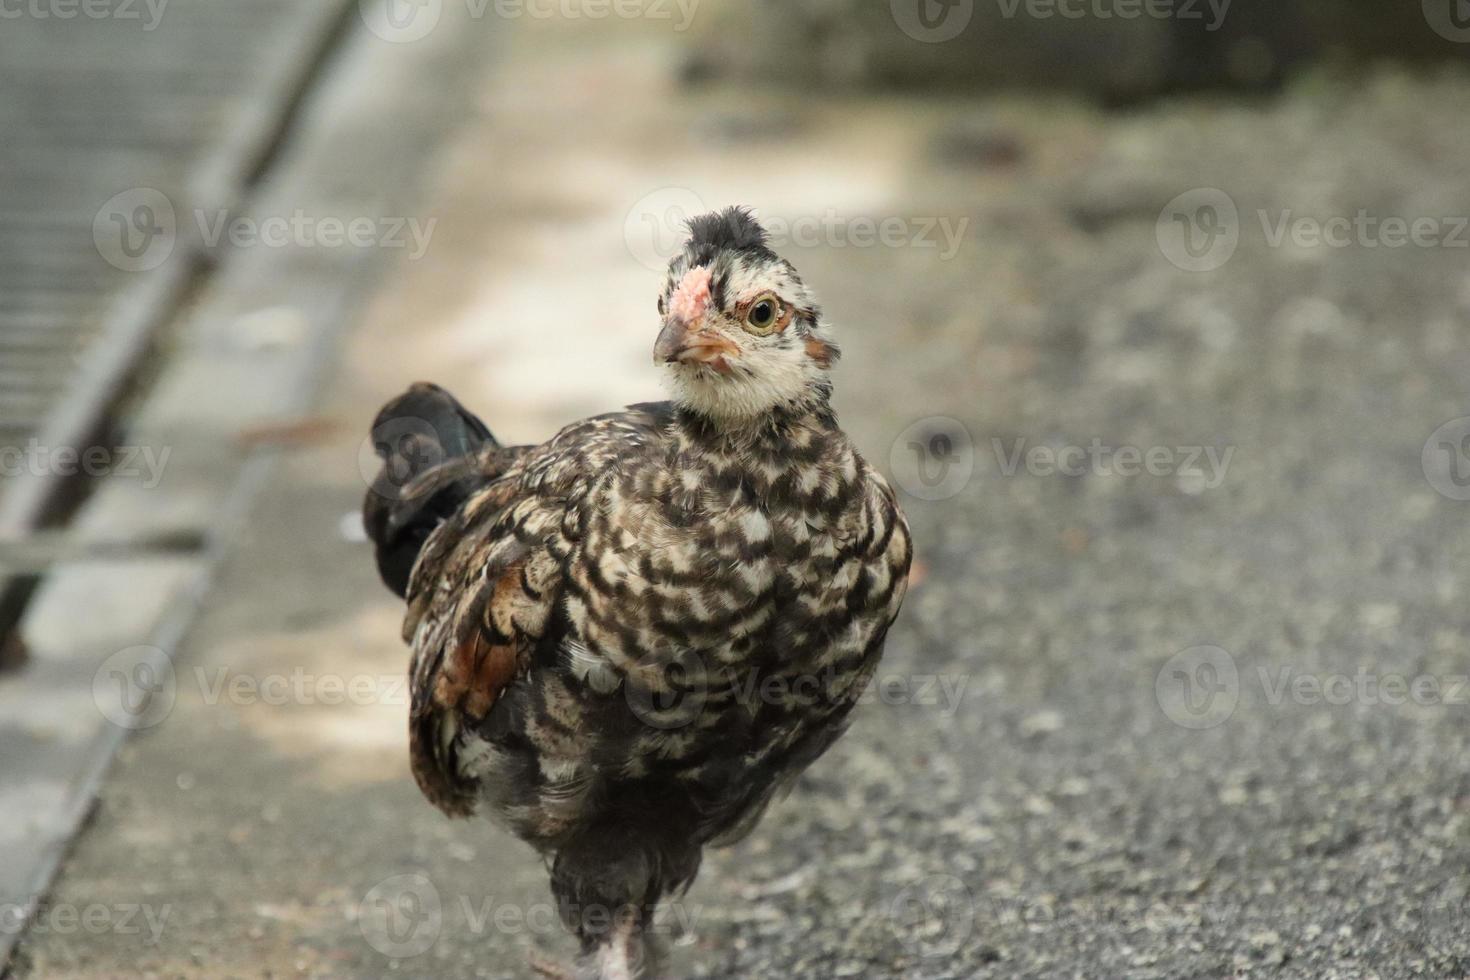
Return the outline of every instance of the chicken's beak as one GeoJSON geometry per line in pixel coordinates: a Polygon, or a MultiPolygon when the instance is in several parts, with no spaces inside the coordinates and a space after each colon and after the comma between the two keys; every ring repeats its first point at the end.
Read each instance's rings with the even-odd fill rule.
{"type": "Polygon", "coordinates": [[[654,363],[701,364],[712,368],[722,374],[730,373],[730,368],[726,358],[737,353],[735,345],[715,331],[702,325],[694,325],[678,317],[670,317],[665,322],[654,347],[654,363]]]}

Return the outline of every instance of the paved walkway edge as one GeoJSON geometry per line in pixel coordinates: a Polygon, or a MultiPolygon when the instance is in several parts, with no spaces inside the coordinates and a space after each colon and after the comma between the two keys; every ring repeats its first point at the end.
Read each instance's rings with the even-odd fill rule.
{"type": "MultiPolygon", "coordinates": [[[[98,682],[112,657],[123,656],[129,669],[157,672],[176,656],[224,555],[247,524],[250,508],[280,452],[240,441],[243,430],[290,426],[309,410],[345,323],[373,290],[381,254],[344,248],[324,259],[293,247],[245,249],[226,253],[179,334],[178,350],[129,425],[128,443],[168,451],[169,465],[157,487],[116,477],[105,480],[74,522],[79,537],[194,529],[205,543],[199,553],[59,565],[41,586],[21,630],[34,660],[24,682],[0,687],[0,707],[12,704],[47,730],[61,706],[92,698],[99,709],[65,732],[46,731],[36,742],[50,742],[45,770],[21,774],[15,793],[1,804],[24,814],[29,836],[15,849],[29,860],[0,883],[0,907],[10,911],[0,936],[0,974],[6,974],[27,920],[60,871],[68,846],[87,820],[113,757],[132,732],[147,724],[148,703],[107,703],[98,682]],[[249,331],[263,322],[267,332],[285,327],[291,341],[260,346],[249,331]],[[79,602],[98,615],[80,617],[79,602]]],[[[204,200],[232,203],[248,191],[265,159],[278,149],[269,176],[240,212],[260,217],[287,214],[310,202],[338,214],[407,204],[374,200],[384,185],[414,188],[419,155],[400,152],[405,137],[431,148],[462,106],[444,98],[442,113],[425,112],[410,90],[389,91],[393,62],[412,62],[418,74],[436,74],[430,63],[448,47],[473,43],[472,32],[445,30],[419,46],[385,45],[362,28],[355,2],[337,3],[333,17],[314,4],[292,48],[327,60],[323,73],[294,71],[290,85],[273,78],[264,86],[279,111],[273,130],[263,115],[242,127],[258,138],[237,143],[229,157],[240,165],[228,169],[223,154],[195,185],[204,200]],[[365,123],[396,107],[414,114],[399,130],[365,123]],[[335,54],[327,49],[328,36],[345,41],[335,54]]],[[[299,57],[284,56],[281,64],[298,66],[299,57]]]]}

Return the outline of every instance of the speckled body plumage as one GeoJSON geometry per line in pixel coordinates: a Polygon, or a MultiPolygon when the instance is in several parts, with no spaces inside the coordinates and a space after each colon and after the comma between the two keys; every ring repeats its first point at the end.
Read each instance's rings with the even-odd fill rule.
{"type": "MultiPolygon", "coordinates": [[[[444,391],[421,384],[383,410],[378,426],[409,416],[423,422],[435,465],[419,469],[395,500],[368,500],[367,517],[389,585],[401,586],[409,605],[404,632],[413,649],[411,731],[413,771],[428,798],[452,816],[483,810],[552,859],[552,883],[566,920],[590,951],[608,938],[585,921],[588,909],[628,909],[636,929],[663,896],[689,885],[704,845],[732,840],[752,826],[776,792],[833,744],[876,667],[887,631],[903,599],[911,554],[907,530],[890,487],[864,461],[838,427],[822,384],[803,384],[802,395],[734,419],[684,401],[641,405],[569,426],[541,447],[503,448],[444,391]],[[447,430],[456,434],[458,452],[431,445],[447,430]]],[[[828,353],[819,338],[795,326],[786,340],[812,359],[828,353]]],[[[684,264],[705,270],[740,251],[711,247],[684,264]]],[[[677,261],[671,271],[671,293],[688,274],[677,261]]]]}

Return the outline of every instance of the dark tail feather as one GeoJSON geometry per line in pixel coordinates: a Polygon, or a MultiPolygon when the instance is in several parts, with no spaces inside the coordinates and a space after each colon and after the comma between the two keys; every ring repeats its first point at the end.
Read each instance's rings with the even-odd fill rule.
{"type": "Polygon", "coordinates": [[[363,517],[367,533],[374,544],[379,571],[386,585],[401,597],[406,593],[411,570],[426,539],[435,528],[458,510],[468,496],[493,477],[475,458],[482,450],[499,446],[485,425],[446,391],[434,384],[418,383],[383,407],[373,424],[372,435],[375,450],[384,463],[364,500],[363,517]]]}

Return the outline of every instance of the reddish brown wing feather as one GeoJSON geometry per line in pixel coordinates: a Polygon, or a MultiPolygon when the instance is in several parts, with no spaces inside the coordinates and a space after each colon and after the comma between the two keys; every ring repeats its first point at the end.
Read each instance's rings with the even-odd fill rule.
{"type": "Polygon", "coordinates": [[[481,721],[518,672],[519,646],[513,629],[508,629],[508,609],[516,601],[524,560],[513,563],[500,573],[479,616],[467,623],[466,634],[450,648],[442,663],[434,686],[433,699],[438,709],[462,711],[473,722],[481,721]]]}
{"type": "MultiPolygon", "coordinates": [[[[525,549],[518,547],[491,564],[477,588],[470,585],[468,602],[458,604],[440,630],[431,627],[432,635],[426,643],[416,645],[413,673],[410,751],[412,767],[420,787],[431,801],[451,815],[466,815],[473,807],[475,788],[460,776],[455,757],[454,734],[462,727],[476,725],[487,716],[507,687],[524,671],[534,639],[515,626],[515,609],[533,598],[524,590],[525,549]]],[[[471,548],[465,558],[483,557],[479,550],[471,548]]],[[[457,577],[461,582],[478,578],[472,572],[457,577]]]]}
{"type": "Polygon", "coordinates": [[[522,584],[523,558],[501,569],[492,582],[487,583],[453,624],[455,640],[442,647],[433,666],[415,664],[410,743],[411,764],[418,784],[427,797],[449,815],[467,815],[473,808],[473,788],[458,776],[451,734],[461,725],[481,722],[524,667],[530,643],[518,630],[502,628],[511,622],[513,606],[524,599],[522,584]]]}

